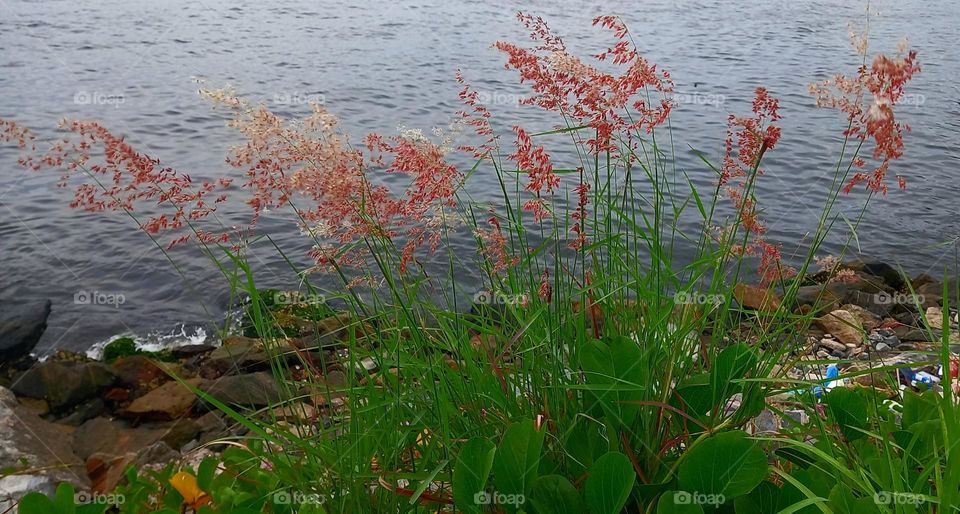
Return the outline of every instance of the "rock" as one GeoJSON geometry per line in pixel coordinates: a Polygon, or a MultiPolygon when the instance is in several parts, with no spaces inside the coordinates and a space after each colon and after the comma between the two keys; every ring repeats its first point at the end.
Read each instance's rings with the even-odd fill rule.
{"type": "Polygon", "coordinates": [[[915,277],[911,281],[911,286],[914,291],[918,290],[921,287],[928,284],[935,283],[939,284],[939,280],[925,273],[921,273],[915,277]]]}
{"type": "Polygon", "coordinates": [[[169,375],[165,370],[166,365],[143,355],[133,355],[119,358],[112,364],[112,368],[117,375],[120,384],[136,391],[147,391],[170,379],[169,375]]]}
{"type": "Polygon", "coordinates": [[[304,320],[301,324],[301,337],[294,340],[294,344],[300,349],[305,350],[323,349],[338,346],[347,346],[351,340],[360,340],[365,338],[366,334],[373,333],[373,327],[367,323],[356,322],[349,313],[341,313],[318,321],[310,321],[304,320]]]}
{"type": "Polygon", "coordinates": [[[817,319],[817,323],[827,332],[831,334],[839,341],[843,343],[862,344],[864,337],[864,333],[862,325],[855,315],[845,310],[840,309],[832,311],[828,314],[817,319]]]}
{"type": "Polygon", "coordinates": [[[18,474],[0,477],[0,512],[7,513],[13,513],[17,511],[18,500],[28,493],[35,492],[39,492],[48,496],[52,497],[59,483],[63,481],[49,475],[31,474],[18,474]]]}
{"type": "Polygon", "coordinates": [[[237,336],[230,336],[224,340],[223,345],[213,350],[208,356],[208,363],[222,373],[236,373],[246,370],[265,369],[269,367],[269,358],[260,339],[237,336]]]}
{"type": "Polygon", "coordinates": [[[17,359],[30,353],[34,348],[47,326],[47,320],[51,311],[51,302],[47,300],[41,303],[13,302],[6,302],[0,309],[0,362],[9,361],[17,359]]]}
{"type": "Polygon", "coordinates": [[[187,418],[176,420],[169,424],[154,427],[162,433],[159,440],[167,444],[172,448],[179,449],[197,437],[201,431],[201,427],[194,420],[187,418]]]}
{"type": "Polygon", "coordinates": [[[176,347],[170,350],[173,356],[179,359],[186,359],[211,352],[216,348],[214,346],[206,344],[192,344],[176,347]]]}
{"type": "Polygon", "coordinates": [[[905,285],[904,275],[896,268],[886,263],[877,261],[871,262],[864,262],[860,270],[866,273],[881,278],[887,286],[895,290],[901,289],[905,285]]]}
{"type": "Polygon", "coordinates": [[[905,325],[895,327],[894,330],[895,335],[902,341],[909,342],[928,341],[928,336],[925,330],[905,325]]]}
{"type": "Polygon", "coordinates": [[[102,417],[98,417],[88,421],[76,429],[73,435],[73,448],[76,455],[85,461],[93,454],[100,453],[117,456],[122,456],[129,452],[135,452],[160,440],[165,434],[166,430],[144,427],[132,428],[119,421],[115,421],[102,417]]]}
{"type": "Polygon", "coordinates": [[[779,309],[780,305],[780,298],[776,293],[768,289],[756,287],[740,283],[734,286],[733,295],[738,304],[745,308],[762,312],[773,312],[779,309]]]}
{"type": "Polygon", "coordinates": [[[271,374],[266,372],[258,372],[249,374],[225,376],[203,387],[203,391],[224,403],[236,406],[249,407],[264,407],[275,403],[283,398],[275,380],[271,374]]]}
{"type": "MultiPolygon", "coordinates": [[[[196,399],[195,394],[185,385],[177,381],[170,381],[140,397],[134,400],[127,408],[122,411],[122,416],[150,420],[169,420],[178,419],[188,414],[196,399]]],[[[187,384],[199,388],[205,383],[202,379],[196,378],[185,380],[187,384]]]]}
{"type": "Polygon", "coordinates": [[[113,491],[123,478],[125,470],[131,465],[139,469],[152,464],[165,464],[180,459],[180,454],[172,449],[165,442],[159,442],[141,449],[137,452],[128,452],[121,456],[114,455],[109,453],[97,453],[90,456],[86,461],[86,472],[91,484],[91,491],[97,494],[107,494],[113,491]]]}
{"type": "Polygon", "coordinates": [[[844,300],[850,290],[848,286],[842,283],[831,283],[824,285],[819,284],[801,287],[797,289],[796,296],[794,300],[797,306],[809,305],[817,312],[827,312],[839,306],[844,300]]]}
{"type": "Polygon", "coordinates": [[[845,304],[839,309],[845,310],[853,314],[860,323],[861,327],[868,332],[878,327],[882,321],[879,316],[860,306],[852,304],[845,304]]]}
{"type": "Polygon", "coordinates": [[[103,414],[106,412],[106,406],[103,400],[99,398],[93,398],[75,408],[72,413],[57,422],[72,426],[79,426],[87,421],[103,414]]]}
{"type": "Polygon", "coordinates": [[[64,481],[68,481],[80,486],[86,486],[87,482],[83,471],[83,461],[74,454],[69,443],[71,427],[46,421],[18,403],[13,393],[5,388],[0,389],[0,469],[21,469],[25,464],[27,468],[39,470],[21,475],[11,475],[0,478],[0,506],[8,493],[16,498],[32,490],[47,490],[64,481]]]}
{"type": "Polygon", "coordinates": [[[832,352],[837,352],[841,354],[845,354],[848,349],[846,345],[837,341],[831,339],[823,338],[819,342],[820,347],[825,348],[832,352]]]}
{"type": "Polygon", "coordinates": [[[871,332],[868,336],[868,341],[873,345],[876,350],[881,351],[889,350],[899,344],[900,341],[893,329],[885,328],[880,328],[871,332]]]}
{"type": "Polygon", "coordinates": [[[14,392],[21,396],[46,400],[53,412],[60,411],[74,406],[90,398],[114,383],[116,376],[108,366],[98,362],[82,363],[47,361],[38,365],[24,373],[13,385],[14,392]]]}
{"type": "Polygon", "coordinates": [[[930,328],[936,330],[943,330],[943,312],[941,308],[937,307],[930,307],[926,309],[925,318],[930,328]]]}

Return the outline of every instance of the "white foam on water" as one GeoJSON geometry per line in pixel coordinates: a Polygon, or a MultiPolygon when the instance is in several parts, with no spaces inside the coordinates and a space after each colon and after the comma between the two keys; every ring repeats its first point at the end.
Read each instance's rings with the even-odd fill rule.
{"type": "Polygon", "coordinates": [[[158,332],[149,333],[142,336],[129,332],[118,334],[97,343],[85,352],[88,357],[94,359],[101,359],[104,348],[110,343],[121,338],[130,338],[134,340],[137,349],[152,352],[156,352],[189,345],[209,343],[207,331],[202,327],[194,327],[192,331],[188,333],[188,327],[182,323],[178,328],[166,333],[158,332]]]}

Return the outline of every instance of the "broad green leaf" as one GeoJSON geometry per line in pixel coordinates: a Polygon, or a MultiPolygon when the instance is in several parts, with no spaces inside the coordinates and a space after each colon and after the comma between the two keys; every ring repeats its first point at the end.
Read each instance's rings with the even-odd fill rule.
{"type": "Polygon", "coordinates": [[[68,482],[61,482],[58,486],[55,492],[54,502],[55,506],[55,512],[58,514],[75,514],[76,510],[76,499],[74,486],[68,482]]]}
{"type": "Polygon", "coordinates": [[[731,431],[713,435],[686,452],[678,469],[678,489],[689,493],[710,494],[723,494],[727,501],[748,493],[762,481],[767,474],[768,467],[765,453],[741,431],[731,431]]]}
{"type": "Polygon", "coordinates": [[[844,436],[850,441],[862,438],[865,434],[861,431],[869,427],[869,405],[866,392],[858,388],[835,388],[824,396],[823,401],[828,415],[839,427],[844,436]]]}
{"type": "Polygon", "coordinates": [[[509,495],[527,495],[538,475],[540,456],[544,439],[544,433],[536,430],[532,420],[524,420],[511,425],[506,431],[494,457],[493,467],[495,490],[498,494],[509,495]]]}
{"type": "Polygon", "coordinates": [[[535,481],[530,493],[529,502],[535,514],[581,514],[586,512],[586,508],[579,492],[565,477],[558,475],[549,475],[540,477],[535,481]]]}
{"type": "Polygon", "coordinates": [[[582,366],[588,384],[599,386],[594,389],[592,394],[616,426],[632,427],[641,407],[630,402],[641,400],[644,396],[639,389],[648,371],[644,366],[641,352],[635,341],[626,337],[612,337],[608,343],[596,340],[587,344],[581,356],[582,366]]]}
{"type": "Polygon", "coordinates": [[[19,514],[48,514],[57,512],[54,502],[44,494],[36,492],[26,494],[21,498],[19,506],[19,514]]]}
{"type": "Polygon", "coordinates": [[[592,467],[584,488],[586,502],[592,514],[619,514],[629,498],[636,479],[636,475],[628,458],[620,452],[609,452],[598,459],[592,467]]]}
{"type": "Polygon", "coordinates": [[[698,504],[693,502],[691,496],[684,492],[674,491],[667,491],[658,499],[656,514],[704,514],[703,507],[698,504]]]}

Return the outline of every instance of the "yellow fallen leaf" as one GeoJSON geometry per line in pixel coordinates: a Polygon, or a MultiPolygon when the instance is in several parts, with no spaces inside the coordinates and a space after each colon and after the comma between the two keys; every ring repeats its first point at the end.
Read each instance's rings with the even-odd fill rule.
{"type": "Polygon", "coordinates": [[[200,489],[195,476],[185,471],[177,472],[170,480],[170,484],[184,497],[184,502],[195,508],[197,508],[210,502],[210,496],[200,489]]]}

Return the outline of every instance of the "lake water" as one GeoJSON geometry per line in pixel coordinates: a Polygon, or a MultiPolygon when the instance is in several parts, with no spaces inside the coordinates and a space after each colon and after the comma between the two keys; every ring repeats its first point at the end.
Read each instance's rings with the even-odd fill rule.
{"type": "MultiPolygon", "coordinates": [[[[517,5],[501,1],[417,0],[391,2],[289,1],[278,4],[257,1],[10,0],[0,3],[0,115],[39,129],[53,127],[61,117],[96,118],[127,137],[138,148],[195,177],[217,177],[234,172],[222,163],[227,146],[239,140],[196,94],[195,76],[215,85],[231,83],[246,97],[265,100],[280,113],[298,115],[306,113],[305,99],[322,99],[352,133],[392,132],[399,126],[428,128],[447,125],[460,106],[454,75],[457,68],[489,100],[501,127],[521,123],[534,129],[551,127],[559,121],[533,108],[515,109],[512,96],[524,92],[491,45],[496,39],[527,41],[514,16],[517,5]]],[[[784,242],[786,254],[813,229],[839,143],[840,119],[835,112],[814,109],[806,84],[837,72],[852,73],[858,64],[848,45],[848,23],[863,21],[863,6],[853,1],[579,1],[523,1],[523,10],[544,16],[573,49],[584,55],[602,49],[605,34],[589,26],[596,14],[618,13],[628,22],[644,55],[672,72],[681,103],[672,119],[682,162],[700,186],[709,186],[712,177],[687,150],[687,144],[719,157],[727,112],[748,112],[753,88],[763,84],[782,100],[783,139],[768,159],[759,192],[772,239],[784,242]]],[[[63,348],[83,350],[114,335],[128,332],[153,341],[181,341],[222,316],[229,304],[225,281],[206,258],[188,250],[173,251],[179,273],[126,216],[81,213],[68,209],[69,191],[55,189],[57,173],[28,174],[15,166],[16,150],[0,148],[0,302],[52,299],[54,311],[38,352],[63,348]],[[110,294],[123,304],[109,305],[110,294]]],[[[952,1],[873,1],[878,16],[871,18],[872,48],[890,52],[904,35],[919,52],[923,70],[910,85],[913,103],[901,106],[899,115],[914,128],[907,138],[907,155],[894,169],[909,178],[909,188],[873,203],[858,234],[862,254],[899,263],[912,272],[939,272],[953,261],[955,248],[936,245],[958,237],[960,106],[958,34],[960,4],[952,1]]],[[[276,255],[254,252],[253,261],[263,285],[296,286],[296,276],[276,255]]],[[[309,246],[291,222],[268,218],[263,225],[294,256],[309,246]]],[[[492,174],[480,174],[470,187],[481,200],[494,184],[492,174]]],[[[848,211],[861,203],[864,197],[856,193],[843,201],[848,211]]],[[[458,250],[470,249],[468,233],[455,241],[458,250]]]]}

